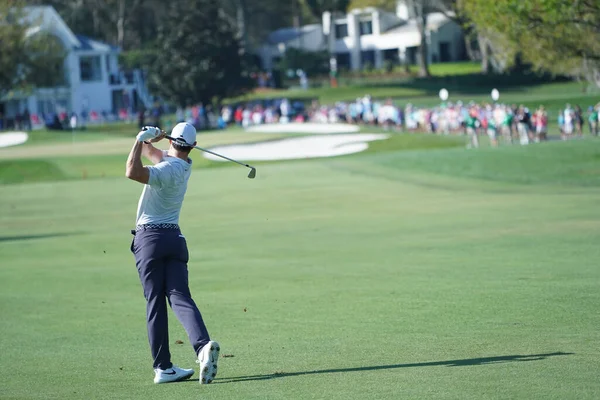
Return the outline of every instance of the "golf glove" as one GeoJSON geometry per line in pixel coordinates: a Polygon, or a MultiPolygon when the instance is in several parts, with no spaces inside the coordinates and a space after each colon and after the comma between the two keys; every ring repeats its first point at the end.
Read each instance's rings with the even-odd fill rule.
{"type": "Polygon", "coordinates": [[[149,126],[145,126],[141,130],[136,137],[137,140],[141,142],[145,142],[155,138],[159,136],[161,134],[161,130],[158,128],[149,126]]]}

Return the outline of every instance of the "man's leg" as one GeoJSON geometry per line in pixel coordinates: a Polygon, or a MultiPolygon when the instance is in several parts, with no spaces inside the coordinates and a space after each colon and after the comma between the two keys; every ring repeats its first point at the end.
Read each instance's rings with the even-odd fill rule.
{"type": "Polygon", "coordinates": [[[186,264],[178,260],[172,260],[167,266],[166,290],[170,305],[179,321],[183,326],[194,349],[196,354],[210,341],[208,332],[199,310],[191,296],[188,284],[188,272],[186,264]]]}
{"type": "Polygon", "coordinates": [[[159,368],[165,370],[172,367],[171,358],[169,348],[168,321],[166,300],[165,295],[165,265],[162,258],[158,258],[156,253],[157,251],[158,239],[157,235],[148,236],[145,232],[139,232],[136,236],[135,255],[137,268],[147,304],[147,326],[149,342],[153,359],[153,368],[159,368]]]}
{"type": "Polygon", "coordinates": [[[200,312],[192,297],[189,289],[187,264],[188,260],[188,252],[186,242],[182,235],[176,234],[173,239],[168,241],[172,250],[171,257],[167,263],[166,267],[165,284],[165,290],[172,309],[188,335],[189,340],[197,355],[203,347],[209,342],[210,338],[200,312]]]}

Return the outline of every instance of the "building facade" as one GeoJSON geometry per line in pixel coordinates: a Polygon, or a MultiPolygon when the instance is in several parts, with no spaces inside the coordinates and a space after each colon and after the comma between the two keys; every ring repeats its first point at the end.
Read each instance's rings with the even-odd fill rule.
{"type": "Polygon", "coordinates": [[[63,84],[49,88],[38,88],[28,93],[12,92],[0,100],[0,111],[8,121],[26,112],[30,114],[34,126],[44,126],[44,121],[56,114],[76,114],[79,118],[92,119],[94,115],[118,115],[123,112],[134,113],[142,106],[150,106],[151,98],[146,87],[141,70],[124,71],[119,65],[118,57],[120,52],[119,48],[73,33],[53,7],[47,6],[25,7],[25,14],[31,25],[26,34],[29,36],[39,34],[49,35],[57,40],[65,50],[66,56],[64,62],[64,77],[63,84]]]}
{"type": "MultiPolygon", "coordinates": [[[[399,1],[395,14],[375,8],[354,9],[345,14],[323,13],[323,24],[305,26],[298,29],[286,28],[273,32],[259,51],[264,69],[271,70],[285,53],[286,48],[293,47],[309,51],[328,50],[336,60],[337,67],[356,71],[367,67],[382,68],[387,60],[396,64],[404,63],[415,64],[417,51],[421,41],[416,19],[410,14],[404,1],[399,1]]],[[[429,63],[459,61],[465,59],[463,31],[459,25],[443,13],[432,13],[427,15],[427,29],[428,59],[429,63]]]]}

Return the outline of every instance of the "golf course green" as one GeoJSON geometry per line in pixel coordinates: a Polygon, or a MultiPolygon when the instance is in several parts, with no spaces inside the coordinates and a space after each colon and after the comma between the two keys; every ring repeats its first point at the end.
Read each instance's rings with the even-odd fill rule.
{"type": "MultiPolygon", "coordinates": [[[[126,134],[71,137],[70,133],[38,133],[44,137],[0,152],[0,368],[4,374],[0,399],[577,399],[600,399],[600,212],[600,138],[466,150],[465,138],[396,133],[388,140],[375,142],[363,153],[335,158],[257,163],[257,179],[249,180],[243,167],[205,160],[199,152],[193,153],[195,165],[179,221],[190,251],[190,287],[213,339],[221,343],[220,371],[213,385],[199,386],[196,373],[190,381],[155,386],[145,324],[145,303],[130,247],[141,185],[124,178],[125,161],[137,128],[126,134]]],[[[184,330],[170,311],[170,342],[174,364],[198,369],[184,330]]],[[[199,145],[266,140],[266,136],[235,131],[199,135],[199,145]]]]}

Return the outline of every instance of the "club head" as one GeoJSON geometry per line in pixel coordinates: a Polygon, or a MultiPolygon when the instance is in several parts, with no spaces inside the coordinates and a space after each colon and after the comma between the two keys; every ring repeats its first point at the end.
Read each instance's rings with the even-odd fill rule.
{"type": "Polygon", "coordinates": [[[251,168],[250,172],[249,173],[248,178],[253,179],[255,178],[256,174],[256,170],[255,168],[251,168]]]}

